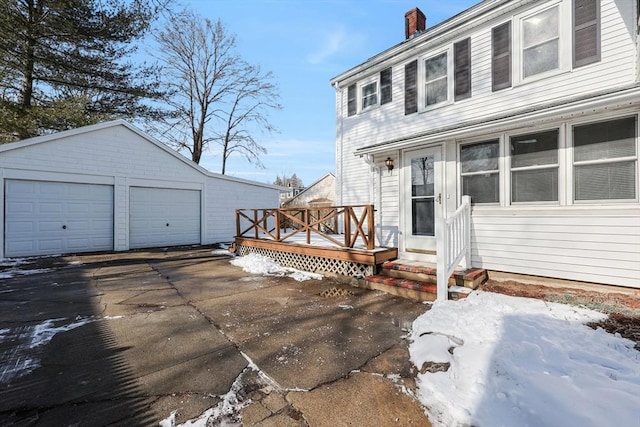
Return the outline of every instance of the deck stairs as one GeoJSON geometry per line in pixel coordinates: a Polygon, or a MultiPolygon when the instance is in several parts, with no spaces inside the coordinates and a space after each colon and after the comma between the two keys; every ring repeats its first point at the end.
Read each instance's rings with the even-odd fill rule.
{"type": "MultiPolygon", "coordinates": [[[[405,260],[394,260],[383,263],[380,274],[365,276],[363,280],[365,288],[380,290],[395,295],[420,301],[435,301],[437,294],[437,280],[435,264],[405,260]]],[[[449,299],[459,299],[464,298],[474,289],[487,280],[487,270],[476,268],[467,269],[456,269],[449,279],[449,299]]]]}

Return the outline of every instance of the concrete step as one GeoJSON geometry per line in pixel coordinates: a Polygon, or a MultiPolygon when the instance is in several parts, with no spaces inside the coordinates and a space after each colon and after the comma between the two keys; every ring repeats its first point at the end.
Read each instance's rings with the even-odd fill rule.
{"type": "MultiPolygon", "coordinates": [[[[408,264],[396,260],[383,263],[382,268],[382,274],[393,278],[410,280],[423,283],[432,284],[437,283],[436,269],[434,266],[424,265],[408,264]]],[[[487,280],[487,273],[485,269],[475,268],[463,269],[455,270],[450,277],[448,282],[449,286],[461,286],[474,289],[487,280]]]]}
{"type": "MultiPolygon", "coordinates": [[[[435,301],[437,297],[437,288],[436,284],[401,278],[391,277],[383,274],[367,276],[364,279],[364,287],[377,290],[383,291],[394,295],[419,301],[435,301]]],[[[449,299],[461,299],[467,296],[469,289],[454,286],[449,288],[449,299]]]]}

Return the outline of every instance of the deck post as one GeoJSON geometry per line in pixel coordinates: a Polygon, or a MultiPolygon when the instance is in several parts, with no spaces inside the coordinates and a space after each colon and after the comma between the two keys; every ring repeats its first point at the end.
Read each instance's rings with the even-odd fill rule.
{"type": "Polygon", "coordinates": [[[281,217],[280,219],[280,209],[276,209],[275,212],[275,231],[276,241],[280,242],[281,217]]]}
{"type": "Polygon", "coordinates": [[[257,239],[259,238],[258,221],[258,210],[256,209],[253,210],[254,216],[253,224],[254,226],[255,234],[255,238],[257,239]]]}
{"type": "Polygon", "coordinates": [[[236,220],[236,236],[238,236],[239,237],[241,232],[240,223],[240,210],[238,209],[237,208],[235,212],[236,220]]]}
{"type": "Polygon", "coordinates": [[[375,249],[375,225],[373,211],[373,205],[368,205],[367,208],[368,222],[367,229],[368,227],[367,233],[368,237],[367,238],[367,250],[371,250],[375,249]]]}
{"type": "Polygon", "coordinates": [[[306,236],[306,243],[310,245],[311,239],[311,233],[309,225],[310,223],[310,210],[308,209],[304,209],[303,212],[303,222],[305,226],[306,236]]]}
{"type": "Polygon", "coordinates": [[[345,247],[350,247],[351,245],[351,207],[345,207],[343,213],[344,228],[345,242],[345,247]]]}

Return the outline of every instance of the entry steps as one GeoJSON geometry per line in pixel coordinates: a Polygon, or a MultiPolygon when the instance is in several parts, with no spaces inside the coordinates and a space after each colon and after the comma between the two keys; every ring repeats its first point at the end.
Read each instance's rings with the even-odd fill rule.
{"type": "MultiPolygon", "coordinates": [[[[431,264],[405,260],[396,260],[383,263],[381,273],[364,277],[364,286],[370,289],[380,290],[395,295],[420,301],[435,301],[437,294],[437,278],[435,265],[431,264]]],[[[468,269],[456,269],[449,279],[449,299],[459,299],[464,298],[474,289],[488,279],[486,269],[470,268],[468,269]]]]}

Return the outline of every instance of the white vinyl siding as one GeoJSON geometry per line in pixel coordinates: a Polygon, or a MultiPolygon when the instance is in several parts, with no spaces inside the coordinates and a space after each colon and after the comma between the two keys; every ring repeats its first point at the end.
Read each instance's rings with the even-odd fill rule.
{"type": "MultiPolygon", "coordinates": [[[[632,24],[635,11],[632,1],[602,0],[601,27],[602,61],[593,64],[543,78],[537,78],[509,89],[492,92],[491,41],[492,23],[475,29],[469,34],[471,38],[472,96],[459,103],[440,104],[435,108],[420,112],[418,117],[411,114],[415,107],[411,102],[405,115],[405,81],[405,65],[412,63],[411,59],[393,65],[394,88],[401,90],[391,103],[386,105],[384,111],[378,109],[372,110],[366,115],[349,118],[349,126],[343,125],[341,136],[343,142],[357,148],[409,137],[419,133],[457,125],[484,121],[494,117],[501,117],[536,108],[543,108],[551,103],[563,102],[592,93],[596,89],[603,92],[636,83],[637,49],[634,36],[627,26],[632,24]],[[393,126],[379,126],[384,122],[393,123],[393,126]]],[[[426,58],[437,54],[442,45],[435,45],[420,58],[426,58]]],[[[362,161],[351,156],[352,151],[345,151],[345,161],[362,161]]],[[[346,96],[341,97],[344,103],[343,112],[347,111],[347,88],[343,87],[346,96]]],[[[420,97],[420,104],[424,103],[424,96],[420,97]]],[[[570,48],[567,61],[571,62],[570,48]]]]}
{"type": "Polygon", "coordinates": [[[510,209],[506,211],[474,209],[472,216],[472,264],[476,267],[499,271],[625,286],[640,288],[640,207],[573,209],[552,208],[531,210],[510,209]]]}

